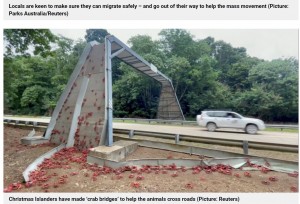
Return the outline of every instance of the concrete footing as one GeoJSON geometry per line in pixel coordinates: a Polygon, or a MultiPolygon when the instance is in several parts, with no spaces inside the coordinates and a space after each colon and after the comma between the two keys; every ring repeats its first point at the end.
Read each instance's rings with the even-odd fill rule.
{"type": "Polygon", "coordinates": [[[45,143],[50,141],[45,138],[41,136],[33,136],[31,137],[25,137],[21,138],[21,144],[28,145],[33,145],[45,143]]]}
{"type": "Polygon", "coordinates": [[[118,162],[123,160],[127,157],[126,156],[134,152],[138,147],[138,143],[137,142],[121,140],[116,142],[110,147],[106,146],[100,146],[90,149],[90,151],[88,157],[93,157],[101,159],[114,161],[118,162]]]}

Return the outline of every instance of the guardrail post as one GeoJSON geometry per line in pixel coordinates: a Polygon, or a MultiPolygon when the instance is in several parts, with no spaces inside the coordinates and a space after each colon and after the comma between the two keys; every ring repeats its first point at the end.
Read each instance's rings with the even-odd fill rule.
{"type": "Polygon", "coordinates": [[[19,120],[16,120],[15,123],[15,125],[18,125],[19,124],[19,120]]]}
{"type": "Polygon", "coordinates": [[[243,144],[243,150],[244,154],[248,155],[248,141],[245,141],[244,139],[243,144]]]}
{"type": "Polygon", "coordinates": [[[178,144],[179,143],[180,135],[179,134],[175,134],[175,143],[178,144]]]}
{"type": "Polygon", "coordinates": [[[28,126],[29,125],[29,121],[25,121],[25,125],[28,126]]]}
{"type": "Polygon", "coordinates": [[[7,121],[8,125],[11,121],[9,118],[7,121]]]}
{"type": "Polygon", "coordinates": [[[134,135],[134,130],[130,130],[129,133],[129,138],[132,138],[134,135]]]}
{"type": "Polygon", "coordinates": [[[34,121],[33,124],[33,125],[35,128],[38,124],[38,122],[34,121]]]}

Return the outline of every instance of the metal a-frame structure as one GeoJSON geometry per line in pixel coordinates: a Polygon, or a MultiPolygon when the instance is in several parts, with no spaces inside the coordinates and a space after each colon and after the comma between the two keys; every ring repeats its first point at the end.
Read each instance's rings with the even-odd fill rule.
{"type": "Polygon", "coordinates": [[[154,65],[149,63],[114,36],[107,36],[104,43],[90,42],[85,48],[61,96],[53,113],[44,137],[54,143],[61,144],[66,144],[67,147],[75,146],[81,149],[86,149],[101,145],[113,146],[113,130],[112,126],[113,114],[112,85],[112,65],[111,61],[115,57],[142,73],[152,78],[162,85],[157,115],[158,119],[183,120],[185,119],[172,84],[171,80],[157,69],[154,65]]]}

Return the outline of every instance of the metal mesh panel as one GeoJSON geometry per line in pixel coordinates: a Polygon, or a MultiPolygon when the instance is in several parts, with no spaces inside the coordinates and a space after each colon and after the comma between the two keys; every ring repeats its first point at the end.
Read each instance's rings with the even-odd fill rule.
{"type": "Polygon", "coordinates": [[[157,116],[158,119],[171,120],[183,120],[183,116],[178,102],[176,97],[175,92],[171,83],[162,83],[162,87],[160,95],[159,103],[158,107],[157,116]]]}
{"type": "Polygon", "coordinates": [[[71,89],[59,112],[54,128],[51,135],[50,141],[57,144],[66,143],[71,136],[71,141],[74,140],[74,145],[80,149],[84,149],[94,147],[99,145],[101,141],[106,141],[102,138],[104,134],[102,130],[105,123],[105,51],[104,44],[97,44],[92,46],[78,75],[75,81],[72,85],[71,89]],[[74,113],[76,105],[79,101],[78,99],[83,77],[88,77],[88,82],[87,87],[82,94],[84,93],[82,103],[80,103],[79,116],[74,116],[74,113]],[[75,126],[76,130],[74,135],[70,135],[70,130],[73,117],[75,117],[75,126]]]}
{"type": "Polygon", "coordinates": [[[56,144],[64,143],[68,146],[75,146],[81,149],[91,148],[100,145],[112,146],[112,101],[111,78],[111,59],[115,57],[126,63],[135,69],[152,78],[162,84],[162,89],[159,103],[157,116],[159,119],[182,120],[184,119],[181,109],[172,85],[171,80],[158,70],[154,65],[150,64],[119,40],[113,36],[107,36],[104,44],[99,44],[93,41],[87,45],[74,70],[63,93],[60,98],[54,111],[49,125],[45,134],[45,138],[56,144]]]}

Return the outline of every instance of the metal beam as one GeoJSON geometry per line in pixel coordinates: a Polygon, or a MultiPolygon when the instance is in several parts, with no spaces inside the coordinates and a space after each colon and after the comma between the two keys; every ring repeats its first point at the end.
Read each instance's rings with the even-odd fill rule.
{"type": "MultiPolygon", "coordinates": [[[[113,128],[112,124],[113,116],[113,109],[112,90],[112,72],[111,61],[113,57],[111,53],[111,42],[107,39],[109,38],[105,38],[105,50],[106,70],[105,68],[106,76],[105,84],[106,88],[106,104],[105,102],[106,111],[107,129],[107,140],[106,142],[107,146],[112,146],[113,142],[113,128]]],[[[123,53],[124,50],[125,49],[121,49],[123,53]]]]}
{"type": "Polygon", "coordinates": [[[123,52],[125,49],[126,48],[122,48],[117,51],[111,54],[111,59],[116,56],[123,52]]]}
{"type": "Polygon", "coordinates": [[[58,146],[37,158],[34,162],[29,165],[23,173],[23,178],[24,176],[25,181],[29,181],[29,176],[32,171],[37,169],[38,165],[42,163],[46,158],[51,158],[51,156],[65,147],[65,144],[62,144],[58,146]]]}
{"type": "Polygon", "coordinates": [[[78,116],[80,116],[83,100],[86,93],[87,87],[88,87],[89,79],[88,77],[83,77],[80,89],[75,106],[74,112],[73,116],[69,133],[68,141],[66,146],[68,147],[72,147],[74,144],[74,138],[76,131],[76,130],[78,126],[78,116]]]}

